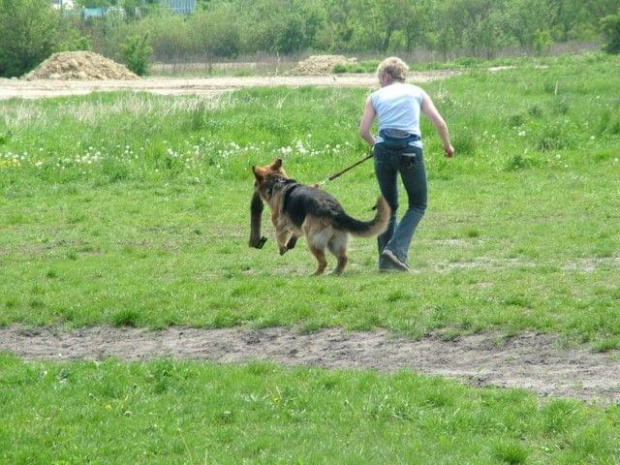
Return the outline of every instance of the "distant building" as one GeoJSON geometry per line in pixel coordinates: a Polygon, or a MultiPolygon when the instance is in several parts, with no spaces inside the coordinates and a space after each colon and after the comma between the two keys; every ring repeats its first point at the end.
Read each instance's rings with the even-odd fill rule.
{"type": "Polygon", "coordinates": [[[167,5],[171,12],[180,14],[184,14],[188,15],[194,12],[197,6],[197,0],[164,0],[163,4],[167,4],[167,5]]]}
{"type": "Polygon", "coordinates": [[[75,7],[74,0],[51,0],[52,7],[56,9],[72,9],[75,7]]]}
{"type": "Polygon", "coordinates": [[[107,9],[108,8],[102,7],[98,7],[94,8],[83,8],[81,13],[82,17],[83,20],[87,20],[91,19],[102,18],[106,15],[107,9]]]}
{"type": "MultiPolygon", "coordinates": [[[[189,15],[195,11],[197,7],[197,0],[160,0],[160,4],[165,6],[173,13],[189,15]]],[[[120,7],[93,7],[91,8],[81,8],[82,19],[102,18],[113,11],[121,11],[124,16],[124,10],[120,7]]],[[[61,10],[61,9],[68,10],[75,8],[75,0],[50,0],[53,8],[61,10]]]]}
{"type": "Polygon", "coordinates": [[[81,12],[81,16],[83,20],[87,20],[103,18],[109,15],[117,15],[124,18],[126,16],[126,12],[123,8],[116,6],[110,7],[100,7],[86,8],[82,8],[81,12]]]}

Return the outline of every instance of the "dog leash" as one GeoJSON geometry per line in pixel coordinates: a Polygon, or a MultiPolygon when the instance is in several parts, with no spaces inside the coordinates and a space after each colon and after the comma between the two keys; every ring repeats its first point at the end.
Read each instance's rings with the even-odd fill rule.
{"type": "Polygon", "coordinates": [[[313,184],[313,186],[318,187],[322,186],[328,182],[333,180],[339,177],[343,174],[364,162],[373,157],[374,155],[371,150],[371,153],[362,159],[349,166],[338,172],[333,174],[326,179],[318,183],[313,184]]]}

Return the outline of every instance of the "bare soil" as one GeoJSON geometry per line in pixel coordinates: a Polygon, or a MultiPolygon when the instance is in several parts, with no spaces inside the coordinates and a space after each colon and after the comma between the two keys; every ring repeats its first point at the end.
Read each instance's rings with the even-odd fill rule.
{"type": "Polygon", "coordinates": [[[29,73],[24,76],[23,79],[30,80],[46,79],[59,80],[128,80],[139,79],[139,77],[124,66],[96,53],[87,51],[73,51],[71,52],[62,52],[54,54],[29,73]]]}
{"type": "Polygon", "coordinates": [[[70,331],[57,328],[30,329],[14,326],[0,329],[0,351],[9,351],[27,360],[99,360],[112,357],[125,361],[143,361],[158,357],[204,360],[222,363],[236,363],[260,360],[277,362],[289,366],[312,366],[333,369],[375,369],[381,372],[407,370],[428,375],[456,378],[472,385],[527,389],[539,395],[574,398],[607,404],[620,401],[620,361],[618,353],[595,353],[583,347],[565,348],[556,336],[528,333],[512,337],[503,337],[496,334],[480,334],[447,341],[436,335],[417,340],[396,337],[385,331],[367,332],[346,332],[340,329],[331,329],[308,334],[282,328],[259,330],[228,329],[208,330],[185,328],[172,328],[160,331],[99,327],[70,331]]]}
{"type": "MultiPolygon", "coordinates": [[[[11,98],[40,98],[88,94],[94,92],[129,90],[168,95],[185,95],[212,96],[246,87],[284,86],[295,87],[309,86],[322,87],[359,87],[376,88],[378,84],[375,74],[344,74],[346,75],[278,76],[188,78],[160,78],[156,77],[132,80],[78,80],[44,79],[29,80],[19,79],[0,79],[0,100],[11,98]]],[[[421,83],[444,78],[457,73],[453,71],[433,71],[420,73],[410,73],[409,81],[421,83]]]]}
{"type": "Polygon", "coordinates": [[[321,75],[330,74],[336,65],[341,64],[357,63],[357,58],[350,58],[340,55],[313,55],[298,63],[290,72],[291,74],[306,75],[321,75]]]}

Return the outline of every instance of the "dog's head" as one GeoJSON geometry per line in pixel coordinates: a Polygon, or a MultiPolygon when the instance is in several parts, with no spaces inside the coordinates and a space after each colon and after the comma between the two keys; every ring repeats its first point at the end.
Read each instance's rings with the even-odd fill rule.
{"type": "Polygon", "coordinates": [[[282,159],[277,158],[272,164],[260,167],[261,166],[253,166],[252,169],[255,177],[255,181],[254,185],[257,191],[265,196],[265,191],[271,188],[272,185],[279,180],[288,179],[286,172],[282,168],[282,159]]]}
{"type": "Polygon", "coordinates": [[[253,166],[252,169],[256,179],[256,183],[259,184],[264,181],[267,177],[274,174],[282,177],[287,178],[286,172],[282,168],[282,158],[277,158],[272,164],[261,167],[259,166],[253,166]]]}
{"type": "Polygon", "coordinates": [[[277,158],[272,164],[263,167],[251,166],[255,177],[255,181],[254,185],[255,189],[251,204],[251,232],[249,242],[250,247],[262,248],[267,238],[260,235],[261,223],[261,217],[263,209],[263,199],[268,201],[272,198],[276,185],[284,180],[288,179],[288,177],[282,168],[282,159],[277,158]]]}
{"type": "Polygon", "coordinates": [[[256,190],[261,196],[261,197],[267,201],[272,197],[275,187],[288,178],[287,174],[282,168],[282,159],[278,158],[270,165],[262,166],[253,166],[252,169],[255,177],[255,181],[254,185],[256,190]]]}

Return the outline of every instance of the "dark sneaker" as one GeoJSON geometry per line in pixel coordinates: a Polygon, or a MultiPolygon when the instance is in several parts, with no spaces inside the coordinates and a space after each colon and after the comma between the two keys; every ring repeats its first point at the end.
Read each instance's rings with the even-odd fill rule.
{"type": "Polygon", "coordinates": [[[388,273],[399,272],[400,270],[396,268],[393,264],[391,260],[390,260],[384,256],[380,255],[379,260],[379,272],[382,273],[388,273]]]}
{"type": "Polygon", "coordinates": [[[379,273],[400,273],[403,271],[395,267],[380,267],[379,269],[379,273]]]}
{"type": "Polygon", "coordinates": [[[381,256],[386,258],[394,267],[396,270],[409,272],[410,269],[407,263],[398,258],[392,251],[388,249],[384,249],[381,256]]]}

